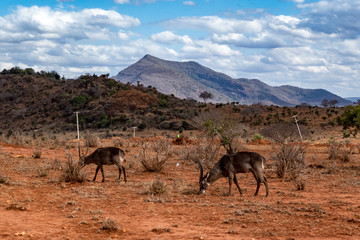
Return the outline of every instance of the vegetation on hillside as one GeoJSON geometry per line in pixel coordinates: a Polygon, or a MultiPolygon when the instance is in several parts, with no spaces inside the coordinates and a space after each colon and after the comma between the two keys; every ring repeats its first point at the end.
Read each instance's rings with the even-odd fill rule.
{"type": "MultiPolygon", "coordinates": [[[[0,75],[0,133],[9,136],[17,131],[50,130],[57,132],[76,130],[76,120],[74,112],[79,112],[79,120],[82,129],[99,129],[126,130],[136,126],[139,131],[150,128],[179,131],[205,128],[205,130],[215,130],[214,134],[223,136],[222,143],[225,148],[232,151],[232,140],[242,133],[232,131],[229,136],[223,126],[217,126],[212,119],[205,119],[199,124],[196,120],[205,113],[215,112],[215,115],[226,116],[233,121],[227,123],[233,131],[234,121],[255,129],[259,128],[263,129],[270,128],[262,134],[269,134],[272,138],[276,133],[270,127],[274,125],[276,130],[285,124],[293,125],[296,116],[302,132],[309,136],[316,132],[315,127],[328,128],[339,126],[356,129],[356,121],[348,119],[357,108],[347,107],[343,116],[344,108],[332,106],[328,107],[321,107],[304,104],[294,107],[265,106],[259,103],[248,106],[239,104],[239,102],[208,104],[199,103],[191,99],[180,99],[172,95],[167,95],[159,92],[153,86],[144,86],[140,83],[134,85],[122,83],[110,78],[107,73],[99,76],[87,74],[74,79],[65,79],[54,71],[48,72],[35,72],[32,68],[23,69],[15,67],[9,70],[3,70],[0,75]]],[[[290,133],[296,137],[297,133],[290,133]]]]}

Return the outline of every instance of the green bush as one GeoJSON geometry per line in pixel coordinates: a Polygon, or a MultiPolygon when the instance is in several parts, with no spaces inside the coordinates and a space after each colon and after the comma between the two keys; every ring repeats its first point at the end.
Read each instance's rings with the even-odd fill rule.
{"type": "Polygon", "coordinates": [[[71,101],[71,104],[75,107],[84,107],[89,101],[89,97],[85,95],[75,96],[71,101]]]}

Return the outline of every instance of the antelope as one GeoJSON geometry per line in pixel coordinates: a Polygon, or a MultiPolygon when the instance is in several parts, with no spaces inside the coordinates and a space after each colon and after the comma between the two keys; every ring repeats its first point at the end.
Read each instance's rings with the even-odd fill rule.
{"type": "Polygon", "coordinates": [[[200,177],[199,181],[200,185],[200,193],[204,193],[209,185],[213,183],[217,180],[223,177],[227,177],[229,181],[229,194],[230,196],[232,191],[231,189],[233,180],[240,193],[240,196],[242,196],[242,191],[239,185],[236,177],[236,173],[244,173],[251,172],[255,178],[257,182],[257,186],[255,196],[257,195],[260,187],[261,182],[264,183],[266,190],[266,196],[268,196],[269,192],[267,181],[263,173],[264,165],[266,161],[263,156],[255,152],[237,152],[232,154],[227,154],[222,157],[212,169],[203,176],[203,168],[200,160],[198,162],[200,169],[200,177]]]}
{"type": "Polygon", "coordinates": [[[93,163],[97,165],[96,171],[93,180],[94,182],[100,168],[102,175],[102,182],[104,182],[105,178],[103,169],[103,165],[111,165],[115,164],[118,167],[119,171],[119,181],[121,177],[121,173],[123,170],[124,180],[126,182],[127,182],[125,169],[122,165],[123,162],[126,162],[125,154],[124,151],[119,148],[113,147],[107,147],[103,148],[99,148],[97,149],[92,153],[88,156],[86,156],[88,151],[88,147],[85,154],[81,155],[79,150],[80,162],[83,168],[86,165],[93,163]]]}

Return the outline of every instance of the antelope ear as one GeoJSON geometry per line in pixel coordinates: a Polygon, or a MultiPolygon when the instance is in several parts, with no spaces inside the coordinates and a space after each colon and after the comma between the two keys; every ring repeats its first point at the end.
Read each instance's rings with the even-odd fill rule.
{"type": "Polygon", "coordinates": [[[209,176],[209,172],[207,172],[204,177],[204,179],[207,179],[209,176]]]}

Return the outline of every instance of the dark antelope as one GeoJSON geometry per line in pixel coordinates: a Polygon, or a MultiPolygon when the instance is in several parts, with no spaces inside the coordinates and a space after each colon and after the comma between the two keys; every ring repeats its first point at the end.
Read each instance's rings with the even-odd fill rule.
{"type": "Polygon", "coordinates": [[[222,157],[212,169],[203,176],[203,169],[202,165],[200,161],[198,161],[200,168],[200,177],[199,181],[200,185],[200,192],[203,193],[205,192],[208,186],[220,178],[227,177],[229,181],[229,195],[231,195],[231,188],[233,180],[240,193],[240,196],[242,196],[242,191],[239,185],[236,177],[236,173],[244,173],[251,172],[255,178],[257,182],[257,186],[255,196],[257,195],[260,187],[261,182],[265,184],[266,190],[266,196],[268,196],[269,192],[267,181],[263,173],[264,166],[266,161],[264,157],[258,153],[252,152],[239,152],[231,154],[227,154],[222,157]]]}
{"type": "Polygon", "coordinates": [[[96,171],[93,180],[94,182],[100,168],[102,175],[102,182],[104,182],[105,178],[103,169],[103,165],[111,165],[115,164],[118,167],[119,171],[119,181],[121,177],[121,173],[123,170],[124,180],[126,182],[127,182],[125,169],[122,165],[123,162],[126,162],[125,154],[124,151],[119,148],[113,147],[107,147],[103,148],[99,148],[97,149],[92,153],[88,156],[86,156],[87,152],[88,152],[88,148],[87,147],[86,153],[80,156],[80,162],[82,165],[82,167],[89,164],[93,163],[97,165],[96,171]]]}

